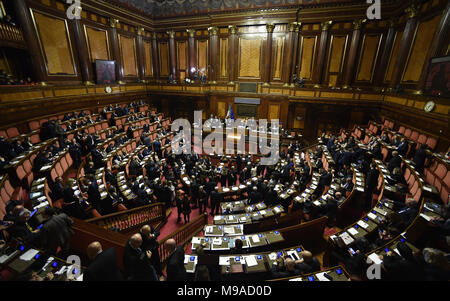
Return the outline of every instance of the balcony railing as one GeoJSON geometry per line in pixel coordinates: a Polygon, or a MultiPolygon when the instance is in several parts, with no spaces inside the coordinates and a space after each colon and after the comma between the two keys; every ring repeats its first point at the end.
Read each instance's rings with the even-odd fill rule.
{"type": "Polygon", "coordinates": [[[22,32],[18,27],[5,23],[1,21],[0,22],[0,42],[3,43],[9,44],[13,43],[14,45],[19,46],[22,48],[26,48],[25,43],[22,32]]]}

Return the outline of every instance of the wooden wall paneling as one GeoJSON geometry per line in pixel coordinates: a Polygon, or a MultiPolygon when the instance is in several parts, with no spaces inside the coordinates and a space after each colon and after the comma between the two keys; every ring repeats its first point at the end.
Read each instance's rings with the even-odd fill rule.
{"type": "Polygon", "coordinates": [[[199,71],[199,73],[208,75],[208,67],[209,63],[208,54],[208,40],[204,39],[198,39],[196,40],[197,44],[197,67],[199,71]]]}
{"type": "Polygon", "coordinates": [[[112,58],[115,62],[116,70],[116,78],[119,84],[122,84],[124,78],[122,57],[120,49],[119,39],[117,29],[118,24],[119,26],[119,21],[116,19],[111,18],[110,20],[109,18],[109,27],[108,29],[110,45],[111,50],[112,58]]]}
{"type": "Polygon", "coordinates": [[[177,62],[178,74],[177,79],[178,77],[181,83],[184,79],[184,78],[188,76],[189,72],[188,71],[188,42],[186,41],[178,41],[176,42],[177,48],[177,62]]]}
{"type": "Polygon", "coordinates": [[[282,79],[283,61],[284,55],[283,57],[284,52],[286,39],[284,34],[282,35],[275,35],[274,38],[274,42],[275,40],[272,50],[272,58],[273,56],[272,63],[272,73],[271,71],[272,77],[271,81],[281,81],[282,79]]]}
{"type": "Polygon", "coordinates": [[[404,72],[402,76],[402,83],[412,82],[416,84],[419,80],[427,57],[428,51],[432,43],[433,38],[440,21],[442,15],[437,15],[431,19],[420,22],[417,27],[417,30],[413,39],[413,43],[408,57],[404,72]]]}
{"type": "Polygon", "coordinates": [[[398,57],[398,54],[400,46],[403,36],[403,31],[397,31],[395,35],[394,43],[392,48],[391,51],[388,66],[385,73],[385,77],[384,79],[385,83],[391,83],[395,65],[398,57]]]}
{"type": "Polygon", "coordinates": [[[97,28],[86,25],[84,25],[84,30],[86,38],[86,41],[88,48],[89,59],[91,63],[94,63],[96,59],[103,60],[110,60],[111,58],[110,49],[109,44],[108,33],[106,29],[97,28]]]}
{"type": "Polygon", "coordinates": [[[195,30],[191,29],[187,29],[188,37],[188,62],[189,76],[192,78],[194,76],[194,72],[197,70],[196,59],[195,39],[195,30]]]}
{"type": "Polygon", "coordinates": [[[138,75],[139,82],[145,80],[146,65],[143,38],[145,36],[145,32],[144,28],[140,27],[136,28],[137,35],[135,39],[135,43],[136,49],[135,51],[136,55],[136,60],[138,75]]]}
{"type": "Polygon", "coordinates": [[[374,78],[374,72],[379,55],[383,34],[364,34],[362,41],[362,45],[359,57],[359,61],[357,69],[356,78],[356,82],[367,82],[372,83],[374,78]]]}
{"type": "Polygon", "coordinates": [[[147,40],[144,39],[143,42],[144,53],[145,59],[145,76],[148,77],[152,77],[154,76],[153,67],[153,62],[152,45],[151,41],[147,40]]]}
{"type": "Polygon", "coordinates": [[[418,90],[422,90],[425,84],[425,82],[428,71],[431,58],[435,57],[448,55],[450,36],[448,33],[450,32],[450,2],[447,2],[447,5],[443,12],[441,17],[440,22],[436,30],[429,50],[423,66],[421,76],[419,80],[418,86],[418,90]],[[445,45],[447,39],[447,48],[445,45]]]}
{"type": "Polygon", "coordinates": [[[215,84],[218,77],[219,71],[220,73],[219,67],[220,69],[219,62],[219,57],[218,59],[219,53],[218,27],[210,27],[209,29],[208,27],[209,35],[209,51],[208,55],[209,59],[209,65],[208,80],[212,82],[211,83],[215,84]]]}
{"type": "Polygon", "coordinates": [[[263,38],[260,36],[253,36],[245,34],[241,34],[239,37],[239,68],[238,72],[240,80],[245,79],[261,80],[261,65],[263,45],[263,38]]]}
{"type": "Polygon", "coordinates": [[[46,65],[47,73],[48,76],[77,76],[77,71],[72,46],[70,38],[68,25],[65,19],[32,9],[31,11],[36,31],[36,33],[46,65]]]}
{"type": "Polygon", "coordinates": [[[124,77],[137,77],[138,74],[137,67],[136,40],[135,37],[131,37],[119,34],[119,39],[121,56],[123,64],[122,63],[124,77]]]}
{"type": "Polygon", "coordinates": [[[229,80],[229,84],[233,84],[236,79],[236,68],[238,60],[237,41],[237,27],[234,25],[230,25],[229,28],[229,49],[228,60],[229,80]]]}
{"type": "Polygon", "coordinates": [[[160,76],[163,77],[167,78],[169,75],[169,46],[168,42],[164,41],[160,41],[158,44],[159,53],[160,71],[160,76]]]}
{"type": "Polygon", "coordinates": [[[269,85],[269,84],[271,80],[271,76],[273,57],[273,33],[275,26],[274,24],[267,24],[266,26],[267,32],[267,36],[265,48],[264,61],[263,67],[264,77],[264,85],[269,85]]]}
{"type": "Polygon", "coordinates": [[[345,55],[346,57],[348,39],[348,35],[342,35],[332,34],[330,40],[328,51],[328,59],[326,71],[325,79],[324,83],[328,83],[328,86],[337,86],[341,81],[342,73],[344,65],[345,55]]]}
{"type": "Polygon", "coordinates": [[[299,56],[298,63],[299,61],[298,75],[299,79],[301,77],[308,81],[312,80],[312,76],[315,65],[315,60],[316,50],[318,38],[316,35],[312,36],[305,36],[302,34],[300,38],[299,44],[299,56]]]}

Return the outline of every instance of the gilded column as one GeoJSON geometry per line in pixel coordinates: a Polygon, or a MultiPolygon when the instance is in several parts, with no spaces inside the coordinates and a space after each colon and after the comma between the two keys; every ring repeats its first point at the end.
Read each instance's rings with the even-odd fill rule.
{"type": "Polygon", "coordinates": [[[116,64],[116,72],[117,80],[119,84],[124,84],[123,80],[124,78],[124,74],[121,55],[119,42],[117,30],[117,25],[119,24],[119,20],[112,18],[109,21],[109,37],[111,45],[113,59],[115,60],[116,64]]]}
{"type": "Polygon", "coordinates": [[[39,43],[36,37],[37,33],[34,27],[34,25],[31,17],[31,13],[27,5],[25,0],[16,0],[12,1],[18,20],[24,36],[24,39],[27,45],[28,51],[31,57],[33,73],[36,81],[44,85],[47,78],[46,64],[43,57],[40,47],[39,43]]]}
{"type": "Polygon", "coordinates": [[[208,74],[208,78],[209,80],[212,84],[216,84],[217,75],[218,69],[218,59],[217,61],[218,53],[218,28],[216,27],[210,27],[208,28],[209,34],[209,44],[210,42],[209,51],[209,56],[210,60],[209,61],[210,66],[208,74]]]}
{"type": "Polygon", "coordinates": [[[292,80],[293,75],[297,73],[298,65],[299,64],[298,59],[298,54],[299,48],[298,50],[299,44],[299,37],[301,29],[301,22],[295,22],[298,24],[295,27],[293,38],[293,49],[292,56],[293,60],[291,65],[290,67],[291,69],[289,75],[289,82],[292,88],[293,87],[295,86],[292,80]]]}
{"type": "Polygon", "coordinates": [[[144,50],[143,37],[145,30],[143,27],[137,27],[136,30],[137,34],[136,43],[136,51],[138,71],[138,77],[140,82],[144,82],[145,84],[145,77],[146,69],[145,71],[146,66],[145,62],[145,58],[144,54],[145,54],[144,50]]]}
{"type": "Polygon", "coordinates": [[[314,83],[316,88],[319,87],[322,82],[322,78],[326,53],[327,42],[328,40],[329,28],[331,27],[332,21],[321,22],[321,31],[322,29],[318,50],[317,61],[314,67],[313,79],[313,83],[314,83]]]}
{"type": "Polygon", "coordinates": [[[270,84],[271,78],[272,55],[273,35],[273,33],[275,25],[273,24],[268,24],[266,25],[267,33],[266,54],[266,59],[264,65],[264,73],[265,77],[264,78],[264,86],[268,86],[270,84]]]}
{"type": "Polygon", "coordinates": [[[176,81],[178,77],[177,74],[177,66],[176,53],[176,49],[174,37],[175,37],[175,33],[172,29],[172,31],[167,31],[167,33],[169,36],[169,56],[170,56],[169,60],[170,64],[169,69],[170,67],[170,73],[172,74],[173,80],[175,80],[176,81]]]}
{"type": "Polygon", "coordinates": [[[408,16],[408,20],[405,27],[402,39],[400,44],[396,61],[393,72],[391,84],[390,83],[391,88],[396,88],[400,84],[403,74],[404,69],[407,61],[408,56],[416,30],[418,22],[417,17],[419,11],[419,7],[415,5],[410,5],[405,11],[408,16]]]}
{"type": "Polygon", "coordinates": [[[236,25],[231,25],[227,28],[229,28],[229,47],[228,60],[229,80],[229,84],[233,86],[236,80],[236,62],[238,61],[236,58],[237,37],[236,32],[237,34],[237,29],[236,25]]]}
{"type": "Polygon", "coordinates": [[[353,30],[351,43],[349,51],[349,55],[344,74],[343,89],[347,89],[352,82],[355,75],[356,69],[356,61],[358,48],[361,38],[361,30],[362,24],[366,22],[366,19],[360,19],[353,22],[353,30]]]}
{"type": "Polygon", "coordinates": [[[385,75],[387,70],[390,57],[396,34],[395,25],[395,19],[389,19],[389,28],[386,36],[386,40],[384,44],[384,47],[382,51],[380,62],[376,67],[375,72],[374,85],[379,86],[383,85],[385,75]]]}
{"type": "Polygon", "coordinates": [[[152,35],[152,54],[154,73],[154,77],[156,81],[159,81],[160,75],[160,65],[158,51],[157,36],[156,32],[153,32],[152,35]]]}
{"type": "Polygon", "coordinates": [[[194,36],[195,34],[195,30],[193,29],[187,29],[188,37],[188,58],[189,78],[193,78],[194,75],[193,71],[196,70],[196,57],[195,44],[195,40],[194,36]]]}

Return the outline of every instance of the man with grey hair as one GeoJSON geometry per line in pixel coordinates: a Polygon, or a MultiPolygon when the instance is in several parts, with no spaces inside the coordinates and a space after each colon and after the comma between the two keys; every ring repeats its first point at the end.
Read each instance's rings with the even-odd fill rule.
{"type": "Polygon", "coordinates": [[[186,272],[184,264],[184,251],[182,246],[176,246],[176,241],[173,239],[168,239],[164,245],[166,249],[170,254],[167,259],[167,281],[184,281],[186,272]]]}
{"type": "Polygon", "coordinates": [[[142,244],[142,238],[141,234],[137,233],[132,235],[126,245],[124,252],[124,256],[123,260],[124,264],[125,272],[128,280],[133,281],[158,281],[158,276],[157,278],[156,272],[153,266],[151,265],[150,260],[152,256],[152,252],[148,250],[146,252],[141,248],[142,244]]]}
{"type": "Polygon", "coordinates": [[[88,245],[86,253],[91,262],[89,266],[83,274],[83,281],[122,281],[123,279],[118,267],[117,262],[117,253],[115,248],[110,248],[103,252],[102,246],[99,241],[95,241],[88,245]]]}

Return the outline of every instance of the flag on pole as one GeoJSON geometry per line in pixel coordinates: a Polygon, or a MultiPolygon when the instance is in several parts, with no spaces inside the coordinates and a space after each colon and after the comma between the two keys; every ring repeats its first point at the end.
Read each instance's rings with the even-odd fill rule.
{"type": "Polygon", "coordinates": [[[233,111],[231,104],[229,104],[229,107],[226,118],[230,118],[234,120],[235,120],[234,114],[233,111]]]}

